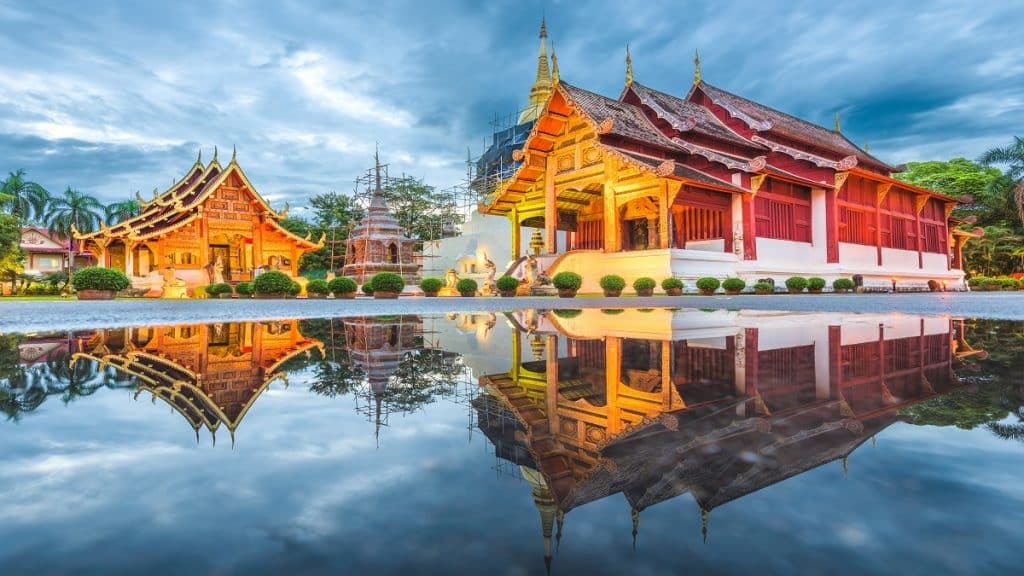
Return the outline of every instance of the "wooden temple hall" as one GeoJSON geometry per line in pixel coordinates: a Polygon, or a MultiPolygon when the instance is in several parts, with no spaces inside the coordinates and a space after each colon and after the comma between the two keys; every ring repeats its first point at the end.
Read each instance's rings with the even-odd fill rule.
{"type": "Polygon", "coordinates": [[[618,98],[606,97],[560,80],[556,54],[552,54],[550,73],[543,47],[536,85],[544,89],[544,103],[523,145],[514,149],[515,172],[487,188],[480,212],[507,217],[512,221],[511,257],[523,256],[522,227],[544,230],[542,263],[549,276],[568,269],[584,276],[584,291],[598,292],[599,270],[616,270],[629,282],[639,276],[696,278],[702,276],[758,278],[769,277],[778,282],[792,275],[834,277],[861,275],[866,286],[890,287],[894,279],[903,287],[926,287],[930,279],[952,289],[964,289],[961,247],[975,233],[958,230],[951,214],[959,199],[900,181],[893,176],[901,171],[850,141],[842,132],[837,114],[834,128],[825,128],[713,86],[703,79],[698,57],[692,85],[678,96],[636,82],[628,49],[625,84],[618,98]]]}
{"type": "Polygon", "coordinates": [[[136,397],[144,391],[166,403],[183,417],[194,431],[198,442],[200,429],[207,429],[215,444],[217,430],[225,428],[234,444],[236,431],[250,408],[266,389],[276,381],[287,387],[287,375],[281,366],[288,360],[317,348],[323,353],[323,343],[302,334],[297,320],[284,321],[238,322],[169,326],[156,326],[99,330],[87,339],[77,339],[71,362],[93,361],[104,367],[110,367],[137,379],[136,397]]]}
{"type": "Polygon", "coordinates": [[[213,159],[205,166],[200,156],[183,177],[162,193],[155,191],[152,199],[137,198],[141,205],[141,214],[95,232],[74,234],[97,257],[98,265],[122,270],[132,279],[133,287],[147,290],[149,296],[180,297],[190,295],[193,288],[219,281],[234,283],[252,279],[254,271],[260,265],[266,270],[279,270],[297,278],[300,255],[323,247],[324,237],[317,241],[292,234],[278,223],[287,216],[288,210],[276,211],[260,196],[239,165],[234,152],[227,166],[220,165],[215,151],[213,159]]]}
{"type": "Polygon", "coordinates": [[[627,310],[614,316],[592,308],[570,318],[548,314],[509,313],[516,326],[510,371],[480,377],[483,394],[475,400],[479,426],[495,445],[497,456],[519,466],[540,511],[548,551],[554,522],[575,508],[619,492],[633,511],[633,536],[643,509],[688,492],[695,499],[706,525],[709,511],[759,489],[838,459],[846,473],[848,455],[880,431],[904,418],[899,410],[961,387],[956,372],[965,356],[979,353],[964,342],[962,322],[948,318],[874,314],[851,317],[826,313],[780,314],[769,312],[687,312],[627,310]]]}

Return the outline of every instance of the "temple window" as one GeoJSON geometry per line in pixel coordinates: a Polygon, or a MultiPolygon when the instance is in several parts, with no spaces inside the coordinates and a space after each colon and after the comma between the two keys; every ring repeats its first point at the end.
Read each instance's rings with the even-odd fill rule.
{"type": "Polygon", "coordinates": [[[399,253],[398,248],[396,244],[393,243],[388,246],[388,261],[391,263],[399,263],[399,253]]]}
{"type": "Polygon", "coordinates": [[[758,193],[755,202],[756,235],[760,237],[811,243],[810,203],[811,190],[807,187],[776,181],[770,179],[765,184],[765,189],[758,193]]]}

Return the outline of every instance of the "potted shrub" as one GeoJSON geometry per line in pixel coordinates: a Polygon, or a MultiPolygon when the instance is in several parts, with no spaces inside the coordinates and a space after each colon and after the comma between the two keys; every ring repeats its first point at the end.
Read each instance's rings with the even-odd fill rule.
{"type": "Polygon", "coordinates": [[[1015,291],[1018,289],[1019,285],[1018,281],[1011,277],[1004,277],[1000,278],[1002,290],[1007,291],[1015,291]]]}
{"type": "Polygon", "coordinates": [[[291,293],[293,283],[290,277],[279,271],[267,271],[257,277],[253,284],[255,294],[256,298],[265,299],[279,299],[288,297],[291,293]]]}
{"type": "Polygon", "coordinates": [[[639,277],[633,283],[633,287],[638,296],[652,296],[655,288],[657,284],[653,278],[647,277],[639,277]]]}
{"type": "Polygon", "coordinates": [[[616,315],[621,314],[626,310],[622,309],[601,309],[602,314],[612,315],[616,315]]]}
{"type": "Polygon", "coordinates": [[[722,286],[727,295],[738,295],[746,286],[746,282],[740,278],[727,278],[722,282],[722,286]]]}
{"type": "Polygon", "coordinates": [[[987,278],[983,276],[976,276],[971,278],[967,282],[968,286],[974,289],[982,289],[982,281],[987,278]]]}
{"type": "Polygon", "coordinates": [[[807,289],[809,293],[820,294],[823,290],[826,285],[826,281],[822,278],[818,277],[812,277],[807,279],[807,289]]]}
{"type": "Polygon", "coordinates": [[[579,316],[582,314],[582,310],[574,309],[557,309],[553,311],[554,315],[560,318],[571,319],[579,316]]]}
{"type": "Polygon", "coordinates": [[[573,272],[561,272],[552,277],[552,284],[558,291],[559,297],[564,298],[571,298],[575,297],[577,292],[582,284],[582,276],[573,272]]]}
{"type": "Polygon", "coordinates": [[[206,294],[212,298],[229,299],[233,297],[233,291],[231,286],[226,283],[215,283],[206,287],[206,294]]]}
{"type": "Polygon", "coordinates": [[[696,285],[701,294],[706,296],[714,294],[721,284],[717,278],[713,277],[704,277],[697,280],[696,285]]]}
{"type": "Polygon", "coordinates": [[[373,296],[374,292],[373,287],[371,283],[371,279],[368,279],[361,287],[361,291],[368,296],[373,296]]]}
{"type": "Polygon", "coordinates": [[[667,278],[662,281],[661,284],[662,289],[670,296],[681,296],[684,288],[684,284],[680,279],[674,278],[667,278]]]}
{"type": "Polygon", "coordinates": [[[343,277],[337,277],[328,282],[328,287],[330,291],[336,298],[345,299],[354,299],[358,288],[357,284],[353,279],[341,276],[343,277]]]}
{"type": "Polygon", "coordinates": [[[851,279],[845,278],[839,278],[833,281],[833,288],[836,293],[844,293],[852,291],[855,287],[855,283],[851,279]]]}
{"type": "Polygon", "coordinates": [[[442,280],[435,278],[424,278],[419,284],[420,289],[423,290],[425,297],[436,297],[443,285],[442,280]]]}
{"type": "Polygon", "coordinates": [[[478,287],[478,283],[474,280],[470,278],[462,278],[456,284],[456,289],[462,297],[472,297],[476,295],[478,287]]]}
{"type": "Polygon", "coordinates": [[[330,291],[329,285],[326,280],[316,279],[308,282],[306,286],[306,291],[309,298],[318,299],[326,298],[330,291]]]}
{"type": "Polygon", "coordinates": [[[243,281],[236,284],[235,289],[236,294],[241,298],[251,298],[254,292],[254,290],[252,282],[247,282],[243,281]]]}
{"type": "Polygon", "coordinates": [[[91,267],[76,271],[72,278],[72,285],[76,291],[79,300],[113,300],[118,292],[127,289],[130,285],[130,281],[126,275],[119,271],[111,268],[91,267]]]}
{"type": "Polygon", "coordinates": [[[600,278],[599,284],[603,291],[605,297],[619,297],[626,284],[624,279],[620,276],[611,274],[613,275],[606,275],[600,278]]]}
{"type": "Polygon", "coordinates": [[[774,293],[774,286],[768,282],[762,281],[757,281],[753,286],[756,295],[766,295],[774,293]]]}
{"type": "Polygon", "coordinates": [[[373,291],[373,295],[375,299],[396,299],[405,287],[405,281],[402,276],[384,271],[373,276],[370,281],[373,291]]]}
{"type": "Polygon", "coordinates": [[[794,294],[802,293],[808,284],[808,280],[803,277],[794,276],[789,278],[785,281],[789,293],[794,294]]]}
{"type": "Polygon", "coordinates": [[[987,277],[982,279],[981,284],[982,289],[986,291],[997,291],[1001,289],[1002,285],[1001,281],[997,278],[991,278],[987,277]]]}
{"type": "Polygon", "coordinates": [[[502,297],[515,297],[518,287],[520,283],[519,280],[511,276],[505,275],[498,279],[496,283],[499,292],[502,297]]]}

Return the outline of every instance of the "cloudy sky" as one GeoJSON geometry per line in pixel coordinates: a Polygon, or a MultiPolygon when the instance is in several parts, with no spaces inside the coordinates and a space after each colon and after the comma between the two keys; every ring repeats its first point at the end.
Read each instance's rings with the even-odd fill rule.
{"type": "Polygon", "coordinates": [[[371,164],[375,141],[394,171],[417,175],[441,189],[455,184],[463,173],[467,148],[479,155],[490,132],[489,120],[524,105],[536,67],[537,27],[544,11],[565,81],[614,97],[622,89],[624,45],[631,42],[638,81],[681,96],[691,85],[693,49],[700,48],[705,79],[713,84],[829,127],[837,110],[847,135],[891,163],[976,155],[988,147],[1007,144],[1024,123],[1024,52],[1018,48],[1024,3],[927,2],[841,3],[826,8],[819,2],[570,1],[330,2],[77,2],[0,0],[0,173],[22,168],[53,192],[70,185],[109,201],[167,186],[188,168],[200,148],[208,159],[217,145],[225,158],[236,145],[240,162],[258,189],[275,204],[331,190],[350,191],[356,175],[371,164]]]}

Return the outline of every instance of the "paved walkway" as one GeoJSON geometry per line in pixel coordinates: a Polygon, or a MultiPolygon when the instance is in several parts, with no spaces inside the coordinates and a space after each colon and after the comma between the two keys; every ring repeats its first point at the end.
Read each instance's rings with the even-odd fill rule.
{"type": "Polygon", "coordinates": [[[990,293],[971,293],[845,294],[756,296],[752,295],[731,296],[633,297],[616,298],[584,297],[572,299],[522,297],[513,299],[499,298],[414,298],[395,300],[358,299],[354,300],[122,300],[103,302],[80,302],[76,300],[46,301],[0,301],[0,333],[218,321],[333,317],[406,314],[441,314],[449,312],[496,311],[525,308],[653,308],[658,307],[758,309],[805,311],[874,312],[899,312],[921,314],[950,314],[956,316],[1024,320],[1024,292],[990,293]]]}

